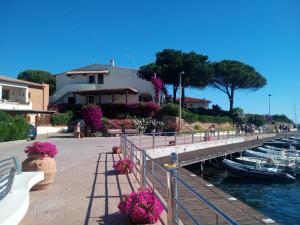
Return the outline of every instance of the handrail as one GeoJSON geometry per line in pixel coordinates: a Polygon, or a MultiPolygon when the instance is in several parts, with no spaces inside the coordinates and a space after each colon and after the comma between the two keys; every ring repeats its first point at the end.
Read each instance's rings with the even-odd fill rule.
{"type": "Polygon", "coordinates": [[[2,160],[0,160],[0,201],[5,198],[10,191],[11,190],[15,175],[21,173],[21,169],[17,158],[15,156],[2,160]]]}
{"type": "MultiPolygon", "coordinates": [[[[179,200],[177,196],[177,183],[179,183],[188,191],[195,196],[195,200],[199,200],[216,214],[216,225],[218,222],[218,217],[220,217],[229,224],[235,225],[239,224],[223,212],[223,211],[213,204],[183,180],[175,173],[165,168],[158,162],[147,154],[145,150],[139,148],[131,141],[127,137],[127,135],[121,135],[121,147],[123,151],[124,156],[129,158],[138,157],[138,153],[139,151],[140,159],[139,163],[135,162],[136,164],[136,169],[139,165],[140,179],[140,183],[142,187],[147,185],[151,186],[147,180],[147,173],[151,176],[150,181],[152,180],[158,182],[163,188],[163,189],[168,191],[167,202],[169,203],[165,206],[164,202],[160,199],[166,209],[168,217],[168,225],[178,224],[178,213],[176,209],[176,205],[180,206],[185,214],[192,220],[194,224],[198,224],[202,223],[196,219],[184,203],[179,200]],[[162,171],[166,173],[167,177],[168,185],[166,186],[161,183],[159,178],[145,165],[152,162],[152,171],[153,169],[153,164],[162,171]]],[[[154,184],[152,184],[154,190],[155,189],[154,184]]]]}

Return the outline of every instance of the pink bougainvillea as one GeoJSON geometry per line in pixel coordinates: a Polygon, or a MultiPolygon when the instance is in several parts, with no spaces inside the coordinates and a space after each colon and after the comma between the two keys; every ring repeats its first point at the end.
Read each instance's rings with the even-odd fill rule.
{"type": "Polygon", "coordinates": [[[113,168],[117,171],[117,173],[123,174],[132,172],[133,170],[134,165],[133,164],[131,160],[127,158],[123,158],[125,159],[120,160],[113,164],[113,168]]]}
{"type": "Polygon", "coordinates": [[[49,157],[54,158],[57,153],[57,149],[55,145],[48,142],[36,142],[26,147],[25,150],[24,150],[27,155],[38,155],[43,158],[44,157],[49,157]]]}
{"type": "Polygon", "coordinates": [[[163,87],[163,81],[159,78],[155,76],[154,75],[151,79],[151,81],[155,90],[155,97],[157,103],[158,101],[160,92],[162,91],[163,87]]]}
{"type": "Polygon", "coordinates": [[[155,223],[158,221],[159,217],[163,211],[163,207],[160,201],[155,195],[153,191],[151,189],[145,188],[146,189],[141,189],[140,188],[138,192],[133,192],[128,195],[123,195],[124,199],[120,201],[118,207],[120,211],[121,212],[129,215],[133,220],[138,221],[145,219],[150,223],[155,223]]]}
{"type": "Polygon", "coordinates": [[[96,105],[86,105],[88,106],[84,106],[82,109],[83,118],[85,123],[88,127],[91,127],[92,131],[99,131],[102,127],[102,122],[101,120],[102,116],[102,112],[100,107],[96,105]]]}

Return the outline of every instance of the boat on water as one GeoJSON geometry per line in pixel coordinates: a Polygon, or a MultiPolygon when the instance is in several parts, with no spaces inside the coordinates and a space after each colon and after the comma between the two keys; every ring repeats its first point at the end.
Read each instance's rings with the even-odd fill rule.
{"type": "Polygon", "coordinates": [[[298,152],[290,151],[289,151],[285,149],[277,150],[270,148],[259,147],[256,149],[260,152],[267,153],[271,155],[279,155],[283,156],[299,158],[299,161],[300,159],[299,155],[300,156],[298,152]]]}
{"type": "Polygon", "coordinates": [[[295,164],[294,163],[286,164],[276,160],[272,158],[264,159],[265,158],[249,157],[241,156],[243,157],[237,157],[234,161],[245,165],[256,166],[257,162],[258,163],[262,166],[268,168],[276,168],[280,169],[284,172],[288,173],[294,176],[295,175],[299,175],[300,173],[300,168],[296,168],[295,164]]]}
{"type": "Polygon", "coordinates": [[[244,156],[255,157],[265,158],[265,159],[269,158],[273,158],[277,160],[279,160],[283,162],[293,162],[297,164],[300,164],[300,159],[299,161],[298,157],[289,157],[285,155],[273,154],[262,152],[255,151],[251,150],[245,150],[243,154],[244,156]]]}
{"type": "Polygon", "coordinates": [[[282,170],[274,168],[267,168],[263,167],[258,163],[254,166],[246,165],[235,162],[231,160],[225,159],[222,162],[222,164],[227,171],[233,174],[239,175],[242,176],[252,177],[270,180],[274,180],[281,181],[290,182],[295,181],[295,177],[288,173],[282,172],[282,170]]]}
{"type": "Polygon", "coordinates": [[[300,150],[300,142],[294,142],[296,141],[291,142],[279,141],[273,140],[275,141],[270,140],[272,141],[268,141],[264,142],[264,145],[275,146],[275,147],[284,148],[290,148],[288,147],[293,146],[298,150],[300,150]]]}

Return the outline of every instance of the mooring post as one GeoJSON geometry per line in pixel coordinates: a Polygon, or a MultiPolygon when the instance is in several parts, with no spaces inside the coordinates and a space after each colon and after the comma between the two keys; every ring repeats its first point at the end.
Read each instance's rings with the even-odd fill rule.
{"type": "Polygon", "coordinates": [[[153,131],[152,138],[152,148],[155,148],[155,133],[153,131]]]}
{"type": "Polygon", "coordinates": [[[177,174],[178,156],[174,151],[172,154],[171,152],[171,161],[169,165],[168,166],[169,169],[167,173],[167,208],[168,212],[167,217],[167,223],[168,225],[172,225],[179,224],[178,217],[177,203],[176,201],[178,198],[177,179],[176,181],[177,174]]]}

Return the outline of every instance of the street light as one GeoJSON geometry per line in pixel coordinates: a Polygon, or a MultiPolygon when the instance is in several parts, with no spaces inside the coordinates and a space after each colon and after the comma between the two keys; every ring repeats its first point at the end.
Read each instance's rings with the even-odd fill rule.
{"type": "Polygon", "coordinates": [[[271,119],[271,94],[268,95],[269,99],[269,119],[271,119]]]}
{"type": "Polygon", "coordinates": [[[179,132],[181,132],[181,125],[182,111],[181,106],[182,108],[182,76],[185,72],[183,71],[179,73],[179,89],[180,93],[179,104],[179,120],[180,118],[179,123],[179,132]]]}

